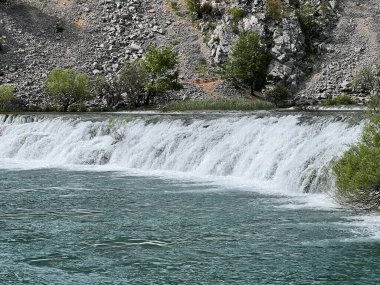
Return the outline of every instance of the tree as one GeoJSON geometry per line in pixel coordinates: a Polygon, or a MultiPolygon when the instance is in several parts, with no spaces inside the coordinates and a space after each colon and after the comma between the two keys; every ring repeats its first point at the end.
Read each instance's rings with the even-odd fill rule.
{"type": "Polygon", "coordinates": [[[11,109],[13,101],[14,101],[14,88],[10,85],[9,85],[3,84],[5,85],[0,85],[0,111],[8,111],[11,109]]]}
{"type": "Polygon", "coordinates": [[[236,84],[249,87],[252,95],[254,94],[255,89],[263,86],[265,82],[267,70],[271,58],[265,47],[261,43],[258,33],[253,32],[241,33],[232,49],[228,60],[225,67],[226,74],[229,79],[236,84]]]}
{"type": "Polygon", "coordinates": [[[380,68],[376,67],[363,67],[357,74],[354,79],[353,84],[354,88],[356,89],[360,89],[367,94],[370,94],[376,92],[380,92],[380,68]]]}
{"type": "Polygon", "coordinates": [[[118,93],[121,94],[125,93],[127,96],[127,100],[129,104],[132,104],[136,107],[138,107],[145,103],[147,93],[145,87],[148,83],[148,76],[147,71],[145,65],[143,61],[126,61],[119,72],[117,78],[117,85],[118,93]]]}
{"type": "Polygon", "coordinates": [[[291,91],[289,88],[281,84],[278,84],[271,89],[267,91],[265,95],[266,95],[267,100],[271,102],[277,107],[290,97],[291,91]]]}
{"type": "Polygon", "coordinates": [[[380,107],[380,67],[364,67],[358,72],[353,81],[353,85],[354,89],[359,90],[365,94],[371,96],[368,102],[368,106],[374,111],[378,111],[380,107]]]}
{"type": "Polygon", "coordinates": [[[182,89],[182,85],[178,81],[178,73],[176,69],[175,69],[178,62],[178,55],[174,52],[168,47],[159,48],[153,45],[148,47],[144,62],[144,67],[148,75],[148,80],[145,86],[147,91],[147,95],[145,99],[145,105],[149,105],[151,101],[155,99],[156,97],[164,95],[167,91],[174,90],[178,91],[178,90],[182,89]]]}
{"type": "Polygon", "coordinates": [[[77,73],[75,70],[71,69],[55,68],[50,72],[46,81],[46,87],[48,94],[52,100],[63,107],[64,112],[68,112],[67,111],[70,106],[74,104],[80,103],[90,98],[89,89],[89,80],[87,75],[83,73],[77,73]]]}
{"type": "Polygon", "coordinates": [[[333,166],[333,171],[336,177],[336,184],[338,191],[338,196],[355,208],[367,210],[380,210],[380,115],[371,115],[370,120],[366,125],[362,137],[361,142],[357,145],[352,146],[333,166]]]}

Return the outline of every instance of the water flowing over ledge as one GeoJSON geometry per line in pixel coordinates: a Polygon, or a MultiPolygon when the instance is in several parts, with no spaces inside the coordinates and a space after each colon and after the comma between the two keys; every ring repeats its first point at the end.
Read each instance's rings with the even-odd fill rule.
{"type": "Polygon", "coordinates": [[[272,185],[284,191],[306,192],[317,193],[327,188],[331,178],[330,165],[351,144],[357,141],[363,128],[360,119],[334,114],[318,116],[286,114],[278,115],[258,114],[254,115],[232,114],[213,116],[202,116],[186,115],[176,116],[151,114],[147,116],[141,115],[106,116],[101,119],[87,115],[83,117],[77,116],[27,115],[0,115],[0,160],[21,161],[33,166],[48,165],[55,167],[71,165],[101,165],[114,166],[120,169],[165,170],[189,173],[201,176],[221,176],[248,180],[261,185],[272,185]]]}

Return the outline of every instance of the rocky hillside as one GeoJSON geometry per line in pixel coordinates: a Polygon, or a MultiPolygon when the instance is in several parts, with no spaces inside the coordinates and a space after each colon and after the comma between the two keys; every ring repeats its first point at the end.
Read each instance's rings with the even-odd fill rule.
{"type": "MultiPolygon", "coordinates": [[[[338,95],[343,92],[349,92],[352,75],[359,67],[379,63],[378,33],[380,21],[378,15],[380,8],[376,0],[361,1],[355,0],[336,1],[318,0],[257,0],[201,1],[200,9],[193,13],[189,12],[183,0],[161,0],[155,1],[123,0],[8,0],[0,2],[0,35],[5,41],[0,56],[0,83],[9,83],[15,86],[17,95],[31,108],[43,105],[46,101],[43,88],[43,83],[49,71],[55,67],[70,67],[93,75],[102,74],[111,82],[124,61],[143,57],[146,47],[151,44],[171,44],[180,56],[180,77],[186,87],[179,96],[192,97],[218,96],[236,94],[235,90],[221,79],[214,71],[224,63],[238,34],[245,31],[257,31],[267,45],[273,58],[268,70],[267,84],[285,83],[299,93],[294,96],[301,102],[309,102],[338,95]],[[281,9],[270,9],[269,5],[279,4],[281,9]]],[[[102,98],[98,98],[97,104],[102,103],[102,98]]]]}
{"type": "Polygon", "coordinates": [[[362,95],[353,93],[351,84],[353,77],[360,68],[367,66],[380,65],[380,4],[378,0],[367,0],[365,1],[353,0],[340,1],[337,25],[324,45],[325,51],[319,61],[316,62],[311,75],[302,87],[298,95],[298,99],[316,100],[330,98],[345,93],[355,97],[359,102],[366,100],[362,95]]]}

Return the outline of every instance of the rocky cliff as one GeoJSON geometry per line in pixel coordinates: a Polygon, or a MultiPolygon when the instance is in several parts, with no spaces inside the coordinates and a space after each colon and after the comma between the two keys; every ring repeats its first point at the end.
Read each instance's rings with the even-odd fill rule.
{"type": "MultiPolygon", "coordinates": [[[[43,83],[49,71],[56,66],[71,67],[94,75],[101,74],[111,81],[125,60],[131,60],[143,57],[146,47],[151,44],[171,44],[180,56],[180,78],[186,85],[180,96],[195,97],[230,95],[238,92],[220,79],[215,70],[224,63],[238,34],[245,31],[257,31],[267,45],[273,59],[269,67],[267,80],[269,84],[282,83],[293,87],[298,102],[311,102],[336,96],[343,92],[351,92],[350,82],[355,71],[362,66],[379,64],[378,34],[380,21],[378,15],[380,8],[376,0],[361,1],[353,0],[338,1],[316,0],[285,0],[281,1],[259,0],[201,1],[201,9],[195,13],[189,13],[182,0],[141,1],[137,0],[9,0],[0,3],[0,34],[5,43],[0,54],[0,83],[14,83],[17,95],[33,108],[45,102],[43,83]],[[268,2],[280,2],[281,14],[276,9],[268,12],[268,2]],[[311,34],[301,17],[313,20],[311,34]]],[[[96,103],[102,103],[101,97],[96,103]]]]}

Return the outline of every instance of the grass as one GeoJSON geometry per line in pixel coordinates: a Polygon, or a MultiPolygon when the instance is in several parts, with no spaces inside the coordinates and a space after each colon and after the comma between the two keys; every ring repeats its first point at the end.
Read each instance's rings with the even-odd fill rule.
{"type": "Polygon", "coordinates": [[[330,106],[347,105],[352,105],[356,104],[355,102],[350,96],[346,95],[342,95],[335,97],[336,98],[326,100],[322,102],[322,105],[325,106],[330,106]]]}
{"type": "Polygon", "coordinates": [[[172,102],[163,107],[163,111],[185,111],[208,110],[228,110],[241,111],[264,110],[268,110],[274,107],[269,103],[250,99],[240,98],[235,99],[221,98],[216,98],[212,99],[192,100],[178,102],[172,102]]]}

